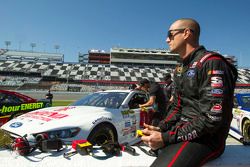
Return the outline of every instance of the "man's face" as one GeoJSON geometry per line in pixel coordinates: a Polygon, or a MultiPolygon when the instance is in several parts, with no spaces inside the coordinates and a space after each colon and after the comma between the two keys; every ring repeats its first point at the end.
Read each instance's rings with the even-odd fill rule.
{"type": "Polygon", "coordinates": [[[183,42],[184,44],[183,33],[185,29],[183,29],[183,27],[179,21],[177,21],[171,25],[169,29],[168,34],[166,41],[168,43],[169,47],[171,53],[175,53],[180,54],[180,52],[182,48],[183,42]]]}
{"type": "Polygon", "coordinates": [[[141,90],[148,92],[150,87],[150,85],[148,84],[143,84],[145,85],[141,86],[141,90]]]}

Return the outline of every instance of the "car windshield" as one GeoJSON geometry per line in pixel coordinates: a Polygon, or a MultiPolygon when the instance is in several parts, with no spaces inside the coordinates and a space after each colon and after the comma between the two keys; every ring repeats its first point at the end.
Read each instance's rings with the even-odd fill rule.
{"type": "Polygon", "coordinates": [[[115,108],[119,108],[122,103],[127,96],[129,94],[125,92],[97,92],[86,96],[72,104],[70,105],[73,106],[94,106],[98,107],[115,108]]]}
{"type": "Polygon", "coordinates": [[[242,103],[242,107],[246,108],[250,108],[250,96],[243,96],[241,97],[242,103]]]}

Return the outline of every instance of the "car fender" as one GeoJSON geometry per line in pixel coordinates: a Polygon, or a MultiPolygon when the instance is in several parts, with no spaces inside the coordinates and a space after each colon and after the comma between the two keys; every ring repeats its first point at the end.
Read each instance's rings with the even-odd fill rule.
{"type": "Polygon", "coordinates": [[[243,125],[245,121],[246,120],[250,120],[250,113],[248,111],[244,111],[243,109],[243,114],[241,119],[240,122],[241,127],[240,125],[240,131],[243,132],[243,125]]]}

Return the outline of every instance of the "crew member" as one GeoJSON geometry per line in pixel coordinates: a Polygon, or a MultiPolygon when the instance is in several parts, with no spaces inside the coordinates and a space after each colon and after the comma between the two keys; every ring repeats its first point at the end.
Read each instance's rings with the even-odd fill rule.
{"type": "Polygon", "coordinates": [[[52,105],[53,94],[49,91],[51,90],[49,88],[48,92],[45,97],[47,99],[49,99],[50,103],[51,107],[52,105]]]}
{"type": "Polygon", "coordinates": [[[151,82],[147,79],[142,79],[139,83],[139,87],[137,88],[145,91],[148,92],[150,97],[148,101],[144,104],[141,104],[138,106],[142,108],[145,107],[153,106],[154,110],[153,117],[152,115],[152,120],[151,124],[155,126],[157,126],[159,123],[163,118],[163,116],[166,110],[166,101],[163,89],[161,88],[159,84],[155,82],[151,82]]]}
{"type": "Polygon", "coordinates": [[[170,73],[166,73],[163,78],[165,83],[164,88],[165,98],[166,96],[167,107],[167,109],[170,103],[171,103],[173,99],[172,95],[174,90],[173,81],[171,79],[171,75],[170,73]]]}

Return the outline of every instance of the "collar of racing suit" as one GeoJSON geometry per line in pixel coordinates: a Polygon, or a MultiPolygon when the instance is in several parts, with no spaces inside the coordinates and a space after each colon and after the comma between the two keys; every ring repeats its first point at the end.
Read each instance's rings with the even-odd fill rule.
{"type": "Polygon", "coordinates": [[[192,60],[196,57],[198,56],[196,55],[203,55],[204,52],[206,52],[206,50],[204,46],[200,46],[193,51],[184,59],[183,58],[182,64],[183,62],[183,66],[185,66],[191,63],[192,60]]]}

